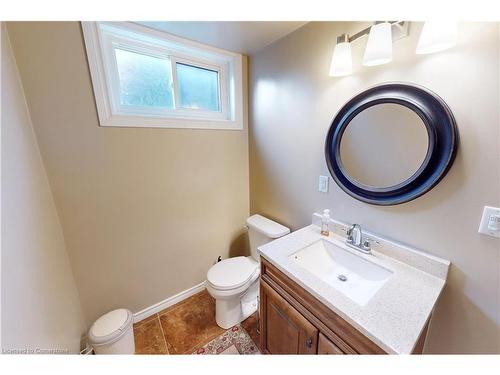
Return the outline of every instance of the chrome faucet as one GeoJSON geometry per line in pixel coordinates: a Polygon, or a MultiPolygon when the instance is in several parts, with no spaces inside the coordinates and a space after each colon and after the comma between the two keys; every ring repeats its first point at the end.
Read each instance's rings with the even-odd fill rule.
{"type": "Polygon", "coordinates": [[[370,254],[371,252],[370,239],[363,239],[363,235],[361,227],[359,224],[353,224],[347,231],[346,245],[352,248],[360,251],[366,254],[370,254]],[[355,230],[357,232],[355,236],[354,235],[355,230]]]}
{"type": "Polygon", "coordinates": [[[347,237],[346,242],[355,246],[360,246],[362,238],[362,232],[361,228],[359,224],[353,224],[347,231],[347,237]],[[356,240],[355,240],[353,231],[357,231],[356,240]]]}

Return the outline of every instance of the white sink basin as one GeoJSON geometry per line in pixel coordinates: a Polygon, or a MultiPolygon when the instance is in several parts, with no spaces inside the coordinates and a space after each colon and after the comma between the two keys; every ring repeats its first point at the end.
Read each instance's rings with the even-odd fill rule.
{"type": "Polygon", "coordinates": [[[392,271],[369,261],[338,246],[331,242],[321,239],[294,253],[290,257],[295,263],[315,276],[319,278],[339,291],[358,304],[364,306],[376,293],[392,275],[392,271]]]}

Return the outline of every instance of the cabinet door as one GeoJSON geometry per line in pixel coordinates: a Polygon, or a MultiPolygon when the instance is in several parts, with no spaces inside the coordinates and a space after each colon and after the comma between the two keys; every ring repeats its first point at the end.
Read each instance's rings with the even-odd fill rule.
{"type": "Polygon", "coordinates": [[[266,283],[261,281],[260,301],[261,305],[261,345],[264,352],[272,354],[317,354],[318,329],[314,326],[305,318],[290,304],[266,283]]]}
{"type": "Polygon", "coordinates": [[[322,334],[320,332],[319,337],[318,350],[318,354],[337,355],[341,355],[345,353],[332,342],[322,334]]]}

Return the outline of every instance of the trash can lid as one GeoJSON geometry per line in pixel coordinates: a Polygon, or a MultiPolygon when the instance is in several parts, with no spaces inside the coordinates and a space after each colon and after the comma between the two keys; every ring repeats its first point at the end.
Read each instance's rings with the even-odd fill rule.
{"type": "Polygon", "coordinates": [[[92,344],[101,344],[110,343],[117,340],[130,326],[132,323],[132,313],[126,309],[118,309],[107,313],[96,320],[89,330],[89,339],[92,344]]]}

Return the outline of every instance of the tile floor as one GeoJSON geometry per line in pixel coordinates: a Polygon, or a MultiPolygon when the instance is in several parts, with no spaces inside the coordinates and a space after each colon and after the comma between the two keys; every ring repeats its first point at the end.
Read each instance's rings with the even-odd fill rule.
{"type": "MultiPolygon", "coordinates": [[[[216,325],[215,318],[215,301],[207,292],[203,291],[146,319],[133,325],[134,329],[136,349],[136,354],[190,354],[199,350],[220,336],[227,335],[227,331],[216,325]]],[[[241,326],[254,342],[258,348],[259,341],[257,312],[244,321],[241,326]]],[[[227,354],[235,354],[235,347],[228,347],[227,354]]]]}

